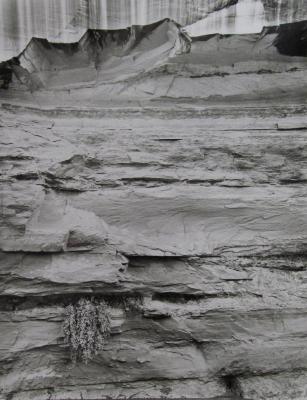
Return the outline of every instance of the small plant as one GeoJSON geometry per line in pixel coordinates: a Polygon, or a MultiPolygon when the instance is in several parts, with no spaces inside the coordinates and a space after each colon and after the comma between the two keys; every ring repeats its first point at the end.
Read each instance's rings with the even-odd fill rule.
{"type": "Polygon", "coordinates": [[[139,296],[140,297],[136,297],[130,298],[130,297],[123,299],[124,309],[127,311],[135,311],[139,312],[143,310],[143,298],[139,296]]]}
{"type": "Polygon", "coordinates": [[[87,364],[104,346],[106,340],[110,335],[110,319],[109,308],[105,301],[99,301],[83,299],[80,299],[77,304],[67,306],[65,309],[65,318],[63,328],[65,338],[65,342],[70,348],[71,358],[73,362],[82,361],[87,364]]]}

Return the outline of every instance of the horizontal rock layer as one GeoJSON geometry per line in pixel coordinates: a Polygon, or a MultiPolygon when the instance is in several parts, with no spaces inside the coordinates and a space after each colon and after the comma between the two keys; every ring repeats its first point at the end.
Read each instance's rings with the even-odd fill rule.
{"type": "Polygon", "coordinates": [[[271,109],[269,116],[262,116],[261,108],[254,108],[252,116],[240,111],[241,119],[224,112],[222,117],[199,117],[196,109],[192,108],[193,118],[183,120],[154,118],[143,110],[139,117],[123,116],[119,119],[52,116],[40,116],[19,111],[17,115],[2,109],[2,225],[0,287],[1,291],[1,385],[4,394],[15,393],[9,398],[54,399],[90,399],[104,395],[177,396],[216,398],[266,399],[269,393],[272,399],[303,399],[306,358],[306,196],[304,183],[305,115],[283,110],[283,116],[271,109]],[[72,369],[62,333],[63,306],[82,296],[93,294],[107,299],[112,308],[112,335],[105,348],[89,366],[79,364],[72,369]],[[129,311],[119,299],[143,297],[143,305],[129,311]],[[287,378],[287,388],[278,385],[287,378]]]}
{"type": "MultiPolygon", "coordinates": [[[[170,20],[148,26],[112,31],[89,30],[76,44],[52,44],[42,39],[33,39],[19,58],[6,63],[1,71],[0,146],[0,399],[28,400],[96,399],[104,396],[194,398],[238,400],[305,400],[307,360],[306,273],[307,269],[306,132],[307,128],[305,22],[293,23],[265,29],[261,34],[205,36],[192,41],[170,20]],[[62,330],[65,306],[92,295],[109,303],[111,318],[111,335],[104,349],[87,365],[72,365],[62,330]]],[[[275,2],[265,2],[264,6],[276,17],[275,2]]],[[[280,1],[279,14],[286,15],[285,3],[280,1]]]]}

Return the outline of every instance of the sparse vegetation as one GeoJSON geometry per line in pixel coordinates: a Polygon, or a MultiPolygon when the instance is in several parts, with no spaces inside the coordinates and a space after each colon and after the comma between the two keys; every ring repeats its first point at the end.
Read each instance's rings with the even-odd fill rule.
{"type": "Polygon", "coordinates": [[[106,340],[110,334],[110,312],[107,304],[104,300],[97,301],[93,299],[81,299],[75,304],[68,305],[65,309],[65,318],[63,328],[65,339],[65,343],[70,347],[71,358],[73,362],[81,361],[87,364],[104,346],[106,340]]]}
{"type": "Polygon", "coordinates": [[[143,298],[140,296],[136,297],[128,297],[124,299],[123,300],[124,307],[125,311],[131,311],[142,312],[143,308],[143,298]]]}

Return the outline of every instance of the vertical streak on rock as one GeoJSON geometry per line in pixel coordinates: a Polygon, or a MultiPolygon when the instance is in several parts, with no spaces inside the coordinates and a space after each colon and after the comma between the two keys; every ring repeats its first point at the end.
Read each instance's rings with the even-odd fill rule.
{"type": "Polygon", "coordinates": [[[16,56],[24,49],[32,37],[44,38],[54,42],[77,42],[87,28],[98,29],[122,29],[134,25],[147,25],[166,18],[171,19],[182,25],[196,21],[215,11],[234,4],[234,0],[185,0],[62,0],[44,0],[40,1],[30,0],[1,0],[0,24],[1,28],[0,47],[0,61],[16,56]]]}

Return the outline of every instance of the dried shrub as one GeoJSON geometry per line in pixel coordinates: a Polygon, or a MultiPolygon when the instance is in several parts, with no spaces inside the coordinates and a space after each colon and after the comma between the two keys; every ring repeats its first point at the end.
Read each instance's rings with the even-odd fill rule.
{"type": "Polygon", "coordinates": [[[103,301],[80,299],[77,304],[68,306],[64,309],[66,314],[63,327],[65,342],[70,348],[71,358],[73,362],[82,361],[87,364],[104,346],[106,340],[110,334],[110,315],[108,305],[103,301]]]}
{"type": "Polygon", "coordinates": [[[124,309],[127,311],[143,312],[143,298],[139,296],[137,297],[128,297],[124,299],[123,300],[124,309]]]}

